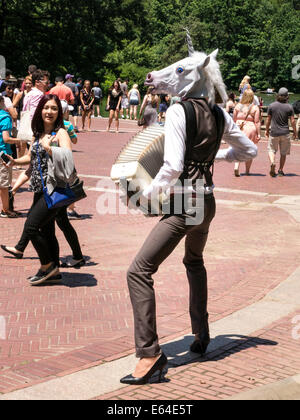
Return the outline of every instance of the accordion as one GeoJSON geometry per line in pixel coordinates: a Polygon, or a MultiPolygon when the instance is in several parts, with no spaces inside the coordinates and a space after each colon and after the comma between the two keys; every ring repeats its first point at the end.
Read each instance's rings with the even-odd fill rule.
{"type": "MultiPolygon", "coordinates": [[[[152,181],[155,177],[163,164],[164,150],[164,128],[158,125],[152,125],[134,136],[121,151],[115,162],[111,170],[111,179],[122,188],[130,199],[129,191],[137,192],[143,190],[150,185],[152,181]],[[129,188],[125,188],[125,185],[129,186],[129,188]]],[[[165,199],[165,195],[161,195],[155,200],[151,200],[151,211],[148,209],[148,214],[162,214],[161,208],[163,200],[165,199]]]]}

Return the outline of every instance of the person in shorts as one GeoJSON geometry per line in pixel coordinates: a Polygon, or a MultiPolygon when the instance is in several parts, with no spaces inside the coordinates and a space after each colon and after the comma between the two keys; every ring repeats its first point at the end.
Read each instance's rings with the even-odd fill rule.
{"type": "Polygon", "coordinates": [[[271,165],[269,175],[275,178],[276,174],[275,170],[276,166],[275,161],[275,156],[279,148],[280,151],[280,163],[278,173],[279,176],[285,176],[283,170],[286,160],[286,156],[290,154],[291,146],[289,127],[289,121],[290,119],[294,134],[294,141],[297,137],[296,126],[293,107],[288,102],[289,97],[287,88],[283,88],[279,89],[276,101],[271,104],[268,109],[268,115],[266,125],[266,137],[268,140],[268,152],[271,165]]]}
{"type": "Polygon", "coordinates": [[[94,101],[94,108],[95,114],[94,112],[94,117],[102,118],[101,115],[100,111],[102,95],[102,90],[99,85],[99,82],[95,81],[93,84],[93,86],[92,90],[94,93],[95,100],[94,101]]]}
{"type": "Polygon", "coordinates": [[[72,103],[73,110],[70,111],[72,117],[73,117],[75,132],[78,132],[78,107],[80,99],[79,92],[79,90],[75,82],[73,82],[74,75],[68,73],[65,77],[66,80],[64,84],[71,89],[75,99],[73,105],[72,103]]]}
{"type": "Polygon", "coordinates": [[[130,119],[132,119],[137,120],[137,116],[138,106],[141,102],[140,92],[139,92],[137,83],[136,85],[135,83],[132,88],[129,92],[128,94],[130,109],[130,119]]]}
{"type": "Polygon", "coordinates": [[[119,114],[121,102],[122,95],[122,91],[118,80],[115,80],[113,84],[108,91],[106,110],[109,111],[109,117],[108,126],[106,131],[109,132],[113,119],[115,119],[116,127],[116,133],[120,132],[119,131],[119,114]]]}
{"type": "Polygon", "coordinates": [[[121,110],[120,114],[122,119],[126,118],[129,119],[129,109],[128,90],[128,85],[129,81],[128,79],[124,79],[126,80],[122,83],[120,85],[122,92],[121,106],[121,110]],[[124,109],[126,114],[125,116],[124,114],[124,109]]]}
{"type": "MultiPolygon", "coordinates": [[[[12,156],[12,150],[10,144],[17,143],[19,142],[19,140],[11,137],[12,123],[11,117],[5,110],[5,106],[4,97],[0,95],[0,152],[4,152],[7,156],[8,155],[12,156]]],[[[0,214],[0,218],[15,218],[19,216],[16,212],[10,211],[9,206],[9,189],[11,185],[12,181],[12,167],[7,167],[3,162],[0,158],[0,193],[2,204],[2,210],[0,214]]]]}

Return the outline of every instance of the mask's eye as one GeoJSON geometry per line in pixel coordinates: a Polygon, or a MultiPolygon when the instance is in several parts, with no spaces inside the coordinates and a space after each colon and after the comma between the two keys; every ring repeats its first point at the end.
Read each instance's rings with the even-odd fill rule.
{"type": "Polygon", "coordinates": [[[178,74],[182,74],[184,71],[184,67],[180,65],[180,66],[177,67],[176,71],[178,74]]]}

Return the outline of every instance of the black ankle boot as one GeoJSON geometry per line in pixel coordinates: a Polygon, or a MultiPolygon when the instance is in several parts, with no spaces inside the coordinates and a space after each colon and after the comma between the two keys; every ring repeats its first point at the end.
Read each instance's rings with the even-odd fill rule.
{"type": "Polygon", "coordinates": [[[210,342],[210,338],[209,331],[206,330],[199,334],[196,335],[194,342],[191,344],[190,349],[191,351],[195,353],[199,353],[202,357],[206,352],[206,350],[210,342]]]}
{"type": "Polygon", "coordinates": [[[194,342],[191,344],[190,349],[192,352],[199,353],[202,357],[206,352],[207,348],[210,342],[209,326],[208,321],[208,313],[206,316],[205,323],[201,332],[196,334],[194,342]]]}

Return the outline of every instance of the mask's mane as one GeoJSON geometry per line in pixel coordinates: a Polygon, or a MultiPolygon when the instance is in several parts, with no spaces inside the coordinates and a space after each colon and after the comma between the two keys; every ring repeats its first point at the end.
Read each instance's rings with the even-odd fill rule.
{"type": "MultiPolygon", "coordinates": [[[[202,71],[206,77],[206,81],[205,85],[208,93],[209,98],[214,104],[215,100],[215,89],[219,92],[223,102],[226,102],[228,97],[227,96],[226,88],[221,75],[219,64],[216,59],[217,51],[210,54],[210,60],[208,65],[202,69],[202,71]]],[[[195,51],[190,57],[193,62],[198,63],[204,60],[208,56],[202,52],[195,51]]]]}

